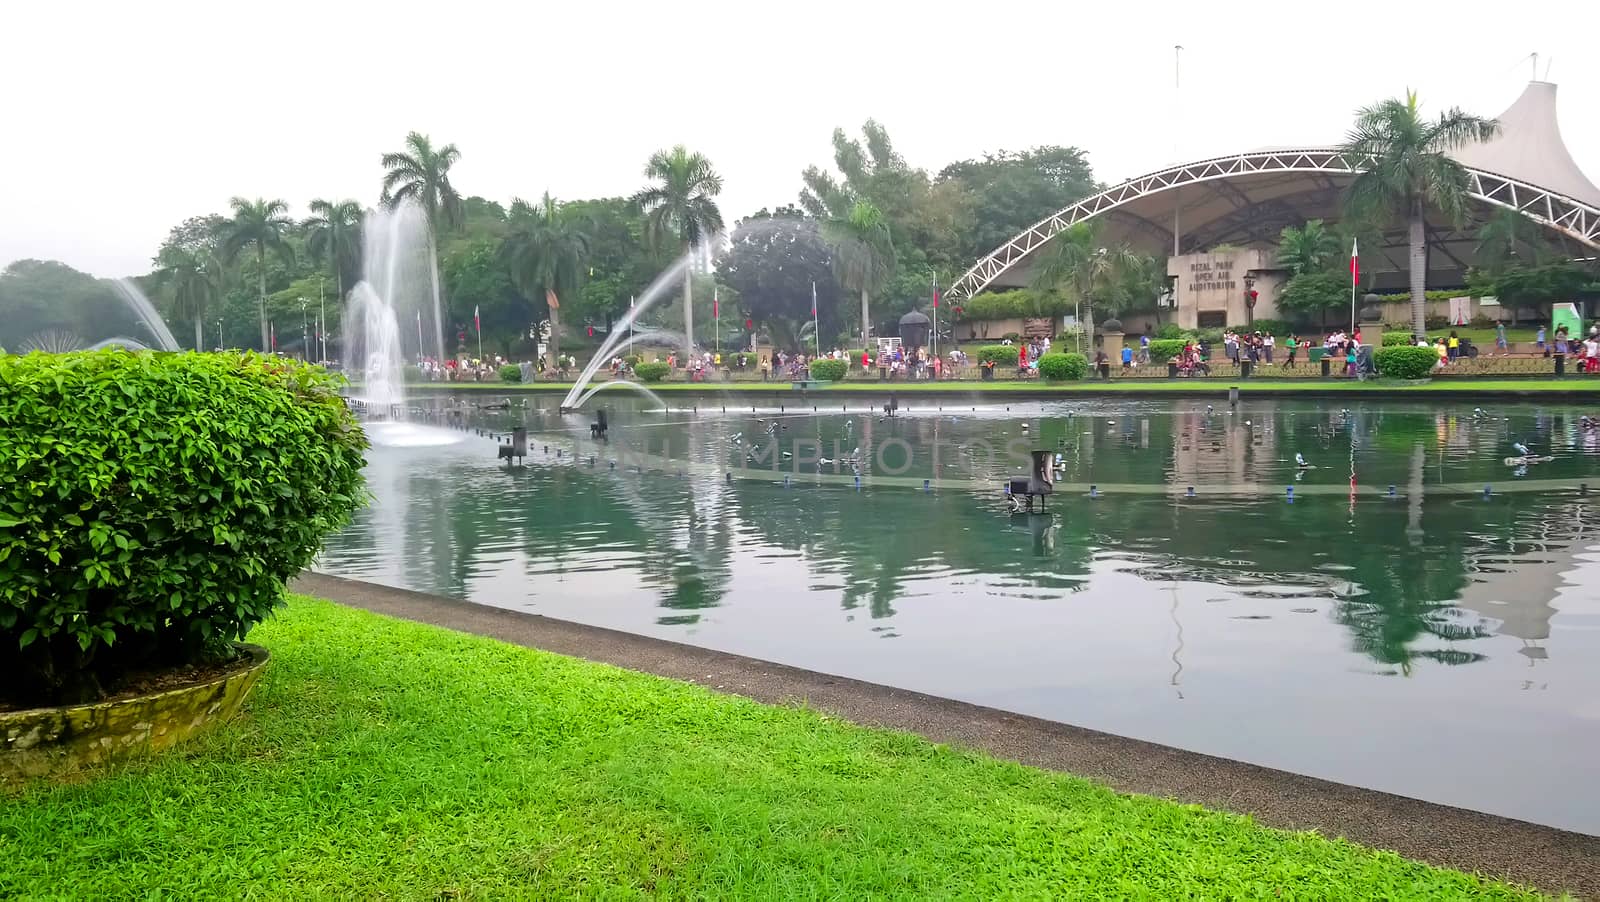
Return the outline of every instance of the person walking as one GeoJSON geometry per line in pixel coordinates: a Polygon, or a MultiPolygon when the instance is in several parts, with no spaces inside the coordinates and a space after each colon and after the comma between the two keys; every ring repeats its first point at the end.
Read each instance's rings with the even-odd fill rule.
{"type": "Polygon", "coordinates": [[[1296,368],[1296,355],[1298,347],[1298,343],[1297,336],[1292,333],[1285,342],[1286,354],[1285,369],[1296,368]]]}
{"type": "Polygon", "coordinates": [[[1501,356],[1505,356],[1509,354],[1507,335],[1504,322],[1497,322],[1495,329],[1495,344],[1497,353],[1501,356]]]}

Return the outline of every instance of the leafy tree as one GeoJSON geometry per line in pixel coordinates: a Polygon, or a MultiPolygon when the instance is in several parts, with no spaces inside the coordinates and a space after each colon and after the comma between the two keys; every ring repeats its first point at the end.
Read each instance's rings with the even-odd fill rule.
{"type": "Polygon", "coordinates": [[[354,200],[334,201],[315,199],[309,205],[312,215],[304,221],[307,249],[312,259],[328,263],[335,280],[338,297],[341,303],[345,296],[345,274],[357,272],[360,265],[363,211],[361,205],[354,200]]]}
{"type": "Polygon", "coordinates": [[[1409,91],[1404,101],[1392,98],[1360,110],[1342,151],[1364,169],[1355,179],[1346,193],[1346,210],[1357,220],[1371,222],[1401,218],[1408,223],[1410,284],[1414,334],[1425,335],[1426,243],[1426,216],[1429,209],[1436,209],[1458,224],[1464,219],[1470,191],[1467,170],[1448,153],[1464,144],[1491,139],[1498,131],[1498,123],[1452,108],[1432,122],[1423,118],[1416,93],[1409,91]]]}
{"type": "Polygon", "coordinates": [[[1286,227],[1281,231],[1277,252],[1277,264],[1295,275],[1311,273],[1320,273],[1331,270],[1341,258],[1341,248],[1339,238],[1318,219],[1306,221],[1300,228],[1286,227]]]}
{"type": "Polygon", "coordinates": [[[967,214],[960,227],[956,248],[962,262],[972,262],[1015,236],[1020,231],[1059,210],[1099,190],[1084,151],[1076,147],[1044,146],[1021,152],[1002,151],[979,160],[964,160],[949,164],[939,172],[934,188],[956,187],[967,200],[967,214]]]}
{"type": "Polygon", "coordinates": [[[484,331],[493,342],[500,342],[508,352],[513,350],[511,339],[524,336],[534,317],[534,304],[519,293],[512,278],[509,262],[502,252],[505,238],[482,232],[463,240],[453,241],[443,253],[443,279],[448,291],[450,320],[462,323],[471,322],[474,310],[480,311],[484,331]]]}
{"type": "Polygon", "coordinates": [[[667,264],[662,255],[653,250],[645,239],[643,222],[635,205],[627,198],[606,198],[571,202],[564,205],[570,212],[585,219],[590,238],[589,273],[580,292],[579,308],[585,316],[604,322],[609,331],[614,319],[626,314],[631,300],[641,293],[667,264]]]}
{"type": "Polygon", "coordinates": [[[439,294],[439,240],[444,231],[459,224],[462,219],[462,199],[449,181],[449,171],[460,158],[460,152],[453,143],[435,149],[429,136],[413,131],[405,137],[405,150],[382,154],[381,163],[385,170],[380,201],[387,209],[394,209],[408,201],[418,204],[424,212],[428,226],[428,248],[432,288],[435,295],[439,294]]]}
{"type": "Polygon", "coordinates": [[[884,216],[870,201],[858,200],[846,215],[826,221],[822,227],[822,234],[833,248],[833,269],[841,285],[847,290],[859,293],[861,301],[861,334],[863,347],[869,346],[871,334],[870,294],[882,288],[894,271],[896,260],[895,251],[884,216]]]}
{"type": "Polygon", "coordinates": [[[514,201],[509,219],[511,230],[503,247],[514,282],[526,297],[543,297],[548,305],[551,328],[549,344],[550,359],[555,360],[559,355],[561,296],[575,297],[580,287],[589,251],[589,237],[582,219],[566,211],[547,191],[537,205],[530,205],[520,199],[514,201]]]}
{"type": "Polygon", "coordinates": [[[1326,268],[1318,270],[1305,271],[1293,276],[1280,289],[1276,304],[1281,310],[1293,312],[1306,317],[1316,316],[1320,322],[1326,322],[1326,312],[1332,309],[1345,309],[1350,301],[1350,283],[1348,279],[1326,268]]]}
{"type": "MultiPolygon", "coordinates": [[[[667,150],[657,151],[646,164],[644,175],[655,182],[634,195],[634,201],[645,214],[646,236],[652,247],[661,249],[674,237],[686,256],[699,249],[707,238],[723,229],[723,219],[714,199],[721,191],[723,181],[703,155],[689,152],[682,144],[667,150]]],[[[684,268],[685,355],[693,356],[694,343],[692,277],[693,263],[689,261],[684,268]]]]}
{"type": "Polygon", "coordinates": [[[266,255],[269,250],[286,263],[292,262],[294,254],[286,238],[295,225],[287,215],[288,205],[281,198],[269,201],[262,199],[251,200],[236,196],[229,201],[234,215],[223,231],[222,254],[224,259],[232,262],[245,247],[253,247],[255,251],[258,283],[258,307],[261,348],[264,352],[270,348],[266,302],[266,255]]]}
{"type": "Polygon", "coordinates": [[[1098,245],[1097,233],[1090,223],[1080,223],[1055,234],[1045,247],[1031,287],[1042,292],[1055,292],[1077,304],[1082,314],[1083,334],[1093,336],[1093,313],[1098,308],[1111,315],[1127,310],[1135,297],[1128,288],[1135,278],[1129,274],[1144,266],[1139,257],[1124,245],[1109,248],[1098,245]]]}
{"type": "MultiPolygon", "coordinates": [[[[910,166],[895,150],[884,126],[870,119],[862,127],[864,143],[848,137],[842,128],[833,132],[834,161],[839,177],[812,165],[802,173],[801,207],[810,215],[823,220],[848,218],[858,200],[870,201],[881,213],[894,246],[903,250],[898,256],[909,264],[926,262],[929,250],[938,249],[948,256],[955,243],[937,230],[953,231],[955,223],[967,217],[958,193],[935,196],[928,173],[910,166]]],[[[942,257],[938,262],[950,263],[942,257]]]]}
{"type": "Polygon", "coordinates": [[[794,350],[801,348],[800,329],[812,320],[812,288],[815,284],[818,316],[824,336],[836,334],[842,329],[842,299],[839,286],[833,276],[832,254],[816,220],[807,218],[794,207],[780,207],[774,214],[764,209],[740,222],[732,232],[730,249],[718,260],[717,273],[720,282],[738,294],[738,304],[757,329],[767,330],[778,346],[794,350]]]}

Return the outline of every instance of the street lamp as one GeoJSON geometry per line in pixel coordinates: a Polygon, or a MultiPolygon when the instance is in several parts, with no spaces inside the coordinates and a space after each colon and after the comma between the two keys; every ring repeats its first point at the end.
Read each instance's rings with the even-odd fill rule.
{"type": "Polygon", "coordinates": [[[1255,276],[1247,273],[1243,279],[1245,288],[1244,295],[1245,304],[1247,308],[1247,321],[1253,324],[1253,312],[1257,302],[1258,294],[1254,288],[1256,280],[1255,276]]]}
{"type": "Polygon", "coordinates": [[[309,338],[307,316],[308,299],[302,297],[299,299],[302,310],[302,360],[309,363],[309,338]]]}

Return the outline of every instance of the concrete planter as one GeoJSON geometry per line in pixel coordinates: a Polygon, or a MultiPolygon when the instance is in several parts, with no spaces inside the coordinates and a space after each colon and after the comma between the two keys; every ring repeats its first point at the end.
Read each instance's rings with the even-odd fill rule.
{"type": "Polygon", "coordinates": [[[267,649],[242,643],[239,648],[248,656],[227,673],[199,683],[142,696],[74,706],[0,712],[0,784],[67,774],[95,765],[162,750],[200,734],[235,715],[269,659],[267,649]]]}

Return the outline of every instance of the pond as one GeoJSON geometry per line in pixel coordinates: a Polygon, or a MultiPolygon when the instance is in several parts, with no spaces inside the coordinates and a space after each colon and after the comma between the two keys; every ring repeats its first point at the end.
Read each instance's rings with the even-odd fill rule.
{"type": "Polygon", "coordinates": [[[673,399],[668,410],[647,399],[609,398],[609,440],[590,439],[591,413],[559,414],[555,399],[527,398],[504,410],[479,410],[490,396],[415,400],[424,419],[458,424],[455,444],[378,443],[368,455],[373,504],[327,546],[319,567],[329,573],[649,635],[995,707],[1361,786],[1600,835],[1600,541],[1589,482],[1600,472],[1600,434],[1580,426],[1581,409],[1555,405],[1254,400],[1012,402],[920,398],[886,418],[878,400],[817,394],[813,400],[673,399]],[[1059,463],[1046,514],[1011,515],[1000,487],[1039,447],[1059,463]],[[526,466],[507,469],[488,436],[521,424],[531,431],[526,466]],[[1506,463],[1519,442],[1547,461],[1520,467],[1506,463]]]}

